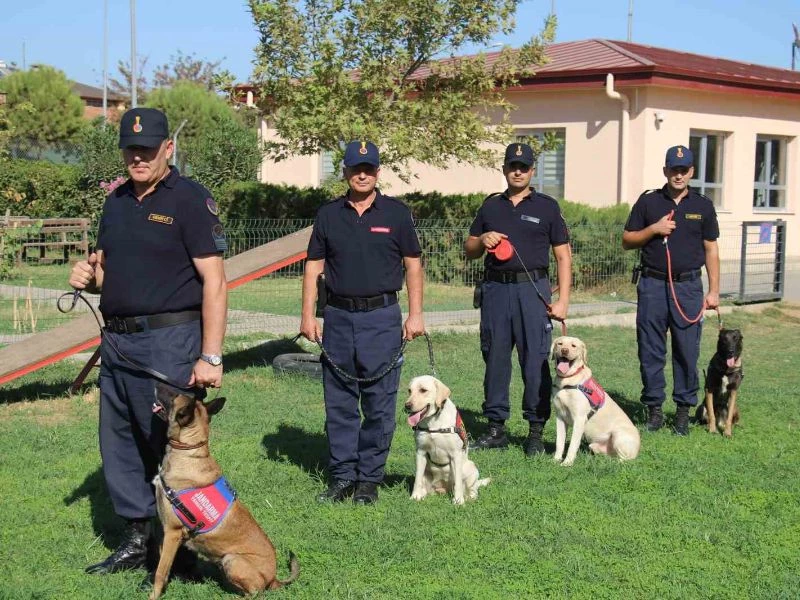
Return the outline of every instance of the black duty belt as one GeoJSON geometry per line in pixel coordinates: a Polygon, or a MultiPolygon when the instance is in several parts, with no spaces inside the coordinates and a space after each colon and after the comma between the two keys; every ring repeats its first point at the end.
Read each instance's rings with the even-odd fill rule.
{"type": "Polygon", "coordinates": [[[391,292],[369,297],[351,297],[339,296],[329,293],[327,300],[327,304],[351,312],[366,312],[396,304],[398,300],[397,292],[391,292]]]}
{"type": "MultiPolygon", "coordinates": [[[[485,270],[485,279],[489,281],[503,283],[523,283],[529,281],[528,274],[524,271],[519,272],[490,270],[485,270]]],[[[531,278],[535,281],[542,279],[547,278],[549,274],[548,269],[536,268],[528,271],[531,278]]]]}
{"type": "Polygon", "coordinates": [[[126,317],[104,316],[105,324],[105,329],[111,332],[121,334],[135,333],[150,330],[176,325],[201,319],[201,310],[188,310],[179,312],[157,314],[144,316],[126,317]]]}
{"type": "MultiPolygon", "coordinates": [[[[679,282],[691,281],[700,277],[702,272],[701,269],[693,269],[695,270],[686,271],[679,273],[672,273],[672,281],[679,282]]],[[[648,267],[642,267],[642,276],[654,278],[666,281],[668,280],[668,274],[648,267]]]]}

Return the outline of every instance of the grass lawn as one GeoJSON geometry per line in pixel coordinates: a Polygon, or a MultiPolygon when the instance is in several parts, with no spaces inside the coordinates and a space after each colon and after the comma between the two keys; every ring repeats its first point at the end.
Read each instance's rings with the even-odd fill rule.
{"type": "MultiPolygon", "coordinates": [[[[521,383],[516,373],[512,385],[512,449],[470,453],[483,476],[493,478],[476,501],[455,508],[446,497],[431,497],[418,504],[408,498],[413,472],[413,438],[401,410],[379,503],[375,507],[319,506],[314,497],[323,488],[326,451],[321,384],[296,376],[276,376],[267,365],[272,355],[287,348],[286,341],[254,347],[255,337],[227,341],[225,394],[229,402],[212,423],[211,449],[237,491],[278,548],[280,577],[286,577],[288,550],[298,554],[302,573],[294,586],[269,596],[306,599],[339,598],[796,598],[800,582],[800,452],[797,403],[800,322],[770,308],[758,316],[738,311],[726,317],[726,325],[744,329],[746,375],[740,397],[742,420],[730,441],[693,425],[688,438],[678,438],[667,431],[643,434],[641,457],[627,465],[582,451],[571,469],[554,464],[549,455],[527,460],[518,447],[527,431],[520,417],[521,383]]],[[[139,572],[102,577],[83,575],[83,567],[103,558],[119,539],[120,528],[105,493],[96,438],[97,390],[88,385],[78,397],[63,396],[80,365],[66,361],[11,383],[0,390],[0,484],[4,492],[0,531],[0,598],[145,598],[136,588],[144,575],[139,572]]],[[[586,340],[595,377],[639,425],[643,418],[633,329],[573,327],[570,332],[586,340]]],[[[440,378],[449,386],[473,437],[481,434],[482,367],[476,334],[434,334],[433,341],[440,378]]],[[[165,598],[197,600],[228,597],[209,566],[205,582],[172,581],[165,598]]],[[[426,344],[419,340],[409,345],[400,390],[413,375],[428,373],[426,344]]],[[[716,323],[708,322],[700,363],[704,367],[714,350],[716,323]]],[[[550,453],[553,449],[554,421],[544,429],[550,453]]],[[[670,421],[674,404],[665,405],[670,421]]]]}

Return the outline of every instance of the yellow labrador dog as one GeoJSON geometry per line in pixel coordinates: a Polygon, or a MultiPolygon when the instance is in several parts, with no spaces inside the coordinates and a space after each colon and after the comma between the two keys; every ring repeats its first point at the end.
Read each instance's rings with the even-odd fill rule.
{"type": "Polygon", "coordinates": [[[415,432],[416,448],[416,472],[411,498],[418,501],[432,493],[452,493],[454,505],[464,504],[466,494],[471,499],[477,498],[479,487],[489,484],[490,479],[479,479],[478,469],[468,457],[466,430],[455,405],[450,399],[450,389],[433,376],[422,376],[413,378],[409,385],[409,395],[404,408],[409,413],[408,422],[415,432]]]}
{"type": "Polygon", "coordinates": [[[568,466],[573,464],[579,448],[581,438],[585,436],[592,452],[616,456],[621,460],[635,459],[640,450],[640,433],[620,407],[594,380],[587,364],[587,351],[584,342],[574,337],[562,336],[554,340],[551,349],[551,358],[555,363],[554,393],[552,399],[557,418],[557,433],[554,460],[561,462],[563,458],[568,424],[573,426],[569,449],[561,465],[568,466]]]}

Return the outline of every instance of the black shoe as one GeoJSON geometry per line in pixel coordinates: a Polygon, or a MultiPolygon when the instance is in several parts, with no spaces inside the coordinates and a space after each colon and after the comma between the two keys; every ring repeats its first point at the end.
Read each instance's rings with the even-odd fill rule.
{"type": "Polygon", "coordinates": [[[341,502],[353,494],[355,487],[355,482],[351,480],[334,479],[329,486],[327,490],[318,495],[317,499],[319,503],[334,502],[341,502]]]}
{"type": "Polygon", "coordinates": [[[529,433],[523,444],[523,449],[526,456],[530,457],[539,454],[543,454],[545,450],[542,440],[542,432],[544,427],[544,423],[535,422],[536,423],[531,422],[529,433]]]}
{"type": "Polygon", "coordinates": [[[677,406],[673,429],[673,433],[680,436],[688,436],[690,406],[687,404],[678,404],[677,406]]]}
{"type": "Polygon", "coordinates": [[[378,500],[378,484],[373,482],[359,482],[353,497],[353,503],[360,505],[368,505],[376,503],[378,500]]]}
{"type": "Polygon", "coordinates": [[[490,422],[486,433],[477,439],[470,447],[471,450],[489,449],[496,448],[504,448],[508,446],[508,439],[505,432],[505,428],[503,423],[494,422],[490,422]]]}
{"type": "Polygon", "coordinates": [[[648,406],[648,418],[646,424],[647,431],[653,432],[658,430],[664,425],[664,414],[661,406],[648,406]]]}
{"type": "Polygon", "coordinates": [[[148,554],[148,544],[151,534],[151,525],[149,520],[143,521],[129,521],[125,531],[123,539],[117,549],[107,558],[103,561],[85,568],[85,572],[91,574],[107,574],[146,567],[148,554]]]}

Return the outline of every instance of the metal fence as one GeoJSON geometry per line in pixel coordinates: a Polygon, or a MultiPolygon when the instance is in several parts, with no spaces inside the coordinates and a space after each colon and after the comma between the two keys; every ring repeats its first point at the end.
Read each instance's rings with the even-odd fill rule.
{"type": "MultiPolygon", "coordinates": [[[[471,307],[474,285],[482,276],[482,260],[467,261],[462,250],[469,226],[469,221],[449,224],[441,221],[419,220],[417,225],[426,277],[425,298],[426,324],[430,326],[473,324],[479,321],[478,311],[471,307]]],[[[637,252],[623,252],[621,245],[622,228],[572,227],[573,287],[571,297],[570,316],[578,316],[635,311],[636,289],[630,282],[631,267],[638,261],[637,252]]],[[[54,301],[66,288],[70,264],[45,264],[25,263],[6,281],[0,282],[0,343],[9,343],[28,335],[55,327],[71,317],[57,313],[54,301]]],[[[299,330],[302,270],[302,261],[230,291],[229,333],[293,334],[299,330]]],[[[232,256],[292,233],[312,224],[310,220],[237,220],[226,223],[229,246],[228,255],[232,256]]],[[[742,227],[740,223],[722,224],[719,243],[721,259],[721,290],[723,298],[738,299],[740,292],[742,265],[741,261],[742,227]]],[[[774,259],[765,259],[745,268],[751,274],[774,268],[774,259]]],[[[771,245],[765,243],[762,249],[767,255],[774,256],[774,239],[771,245]]],[[[750,277],[747,286],[760,285],[758,278],[750,277]]],[[[771,275],[765,275],[769,289],[773,291],[771,275]]],[[[401,306],[407,307],[405,298],[401,297],[401,306]]],[[[551,274],[556,272],[555,265],[551,264],[551,274]]]]}

